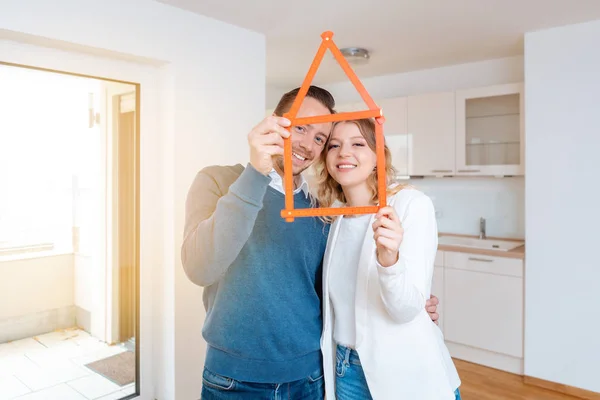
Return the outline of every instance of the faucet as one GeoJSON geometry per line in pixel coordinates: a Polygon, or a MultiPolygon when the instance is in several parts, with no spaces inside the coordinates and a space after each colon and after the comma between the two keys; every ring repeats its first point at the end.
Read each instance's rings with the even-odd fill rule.
{"type": "Polygon", "coordinates": [[[486,239],[486,222],[485,218],[481,217],[480,216],[480,220],[479,239],[486,239]]]}

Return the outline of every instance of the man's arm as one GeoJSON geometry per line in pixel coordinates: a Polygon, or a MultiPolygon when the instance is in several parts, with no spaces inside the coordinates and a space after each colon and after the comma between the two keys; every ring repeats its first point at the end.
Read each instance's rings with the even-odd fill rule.
{"type": "Polygon", "coordinates": [[[273,156],[283,154],[283,138],[289,137],[289,132],[285,129],[291,122],[285,118],[272,116],[266,118],[248,133],[248,141],[250,149],[250,163],[228,190],[220,187],[214,176],[227,170],[223,167],[213,167],[205,169],[197,175],[189,191],[186,203],[186,213],[183,244],[180,252],[184,269],[189,279],[200,286],[208,286],[219,280],[237,257],[251,234],[258,214],[263,204],[263,198],[271,179],[267,176],[273,167],[273,156]]]}
{"type": "Polygon", "coordinates": [[[221,188],[213,175],[217,171],[224,171],[226,167],[210,167],[199,172],[189,190],[186,202],[184,239],[181,251],[181,256],[184,270],[191,281],[201,286],[209,286],[220,279],[239,254],[251,234],[258,213],[262,207],[263,198],[271,179],[257,171],[249,164],[239,177],[229,188],[221,188]]]}
{"type": "Polygon", "coordinates": [[[406,212],[406,216],[399,231],[398,226],[399,222],[400,204],[396,204],[395,212],[390,212],[388,218],[384,218],[381,223],[375,222],[376,231],[375,238],[379,245],[377,250],[378,254],[377,268],[379,275],[381,298],[389,314],[396,322],[407,323],[413,320],[426,306],[426,291],[428,284],[428,279],[433,269],[433,255],[432,251],[436,246],[436,229],[433,205],[429,197],[420,195],[410,199],[406,212]],[[398,242],[398,232],[402,232],[399,248],[396,252],[397,262],[391,264],[394,257],[389,257],[391,253],[385,250],[391,247],[395,250],[398,242]],[[388,230],[393,232],[379,232],[383,226],[389,226],[388,230]]]}

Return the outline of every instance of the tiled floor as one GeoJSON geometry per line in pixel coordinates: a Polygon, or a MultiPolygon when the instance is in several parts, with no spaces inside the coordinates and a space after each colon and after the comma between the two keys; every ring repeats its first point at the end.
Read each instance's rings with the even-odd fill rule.
{"type": "Polygon", "coordinates": [[[134,384],[122,387],[85,367],[85,364],[126,351],[124,346],[109,346],[81,330],[68,329],[8,343],[0,344],[0,400],[18,399],[25,400],[117,400],[135,392],[134,384]]]}

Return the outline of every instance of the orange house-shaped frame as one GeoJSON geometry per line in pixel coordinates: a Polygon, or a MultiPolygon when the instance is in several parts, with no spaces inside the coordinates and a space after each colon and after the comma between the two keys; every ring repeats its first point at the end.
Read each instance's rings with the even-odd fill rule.
{"type": "Polygon", "coordinates": [[[284,175],[285,209],[281,211],[281,216],[288,222],[293,222],[295,217],[328,216],[377,213],[379,209],[386,206],[386,192],[387,188],[386,181],[383,125],[385,121],[382,109],[377,106],[364,87],[332,39],[334,33],[327,31],[321,35],[322,40],[321,44],[298,93],[288,113],[282,115],[291,121],[291,125],[288,130],[294,126],[369,118],[375,118],[377,170],[378,176],[378,196],[379,206],[294,209],[292,163],[292,149],[291,136],[284,139],[284,175]],[[327,49],[329,49],[368,107],[368,110],[324,115],[302,118],[295,118],[327,49]]]}

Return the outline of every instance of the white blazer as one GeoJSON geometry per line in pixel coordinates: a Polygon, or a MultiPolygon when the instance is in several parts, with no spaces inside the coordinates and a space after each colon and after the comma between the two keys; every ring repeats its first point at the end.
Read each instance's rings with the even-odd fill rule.
{"type": "MultiPolygon", "coordinates": [[[[437,245],[437,227],[433,205],[429,197],[416,189],[406,188],[389,198],[388,204],[394,207],[403,225],[404,235],[399,251],[399,261],[393,266],[385,269],[377,264],[376,249],[371,225],[367,229],[362,246],[357,276],[355,305],[356,327],[356,346],[372,397],[377,400],[455,400],[454,392],[460,385],[460,379],[444,342],[442,333],[425,310],[425,301],[429,299],[437,245]]],[[[333,340],[332,306],[329,295],[329,271],[338,236],[340,216],[332,225],[324,258],[323,275],[323,331],[321,342],[324,364],[324,373],[327,399],[335,400],[335,368],[336,346],[333,340]]]]}

